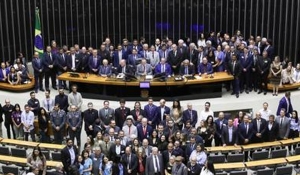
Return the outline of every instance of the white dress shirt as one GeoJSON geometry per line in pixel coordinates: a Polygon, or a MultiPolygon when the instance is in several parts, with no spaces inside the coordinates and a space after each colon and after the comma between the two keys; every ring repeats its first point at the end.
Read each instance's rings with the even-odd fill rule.
{"type": "Polygon", "coordinates": [[[26,132],[30,132],[33,128],[34,130],[34,113],[31,111],[28,112],[28,113],[25,111],[24,110],[21,114],[21,121],[23,124],[23,125],[29,126],[29,130],[26,130],[25,126],[23,128],[25,133],[26,132]]]}

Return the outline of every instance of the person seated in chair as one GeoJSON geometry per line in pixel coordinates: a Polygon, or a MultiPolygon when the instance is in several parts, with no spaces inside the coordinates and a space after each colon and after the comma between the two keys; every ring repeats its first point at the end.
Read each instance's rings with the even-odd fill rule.
{"type": "Polygon", "coordinates": [[[107,77],[111,76],[112,72],[111,66],[109,64],[108,66],[108,61],[107,59],[103,59],[102,63],[104,64],[100,66],[99,71],[99,75],[103,77],[107,77]]]}
{"type": "Polygon", "coordinates": [[[202,75],[206,76],[204,75],[212,74],[213,72],[212,64],[208,62],[206,57],[204,57],[202,61],[199,65],[198,68],[198,73],[200,77],[202,75]]]}
{"type": "Polygon", "coordinates": [[[147,64],[147,62],[145,58],[144,57],[141,61],[141,62],[137,67],[136,74],[137,76],[141,76],[152,75],[152,69],[150,64],[147,64]]]}
{"type": "Polygon", "coordinates": [[[14,67],[11,67],[10,69],[10,73],[8,75],[8,80],[9,84],[14,85],[20,84],[20,79],[19,75],[16,71],[14,67]]]}
{"type": "Polygon", "coordinates": [[[167,63],[166,62],[166,58],[161,58],[161,59],[160,63],[155,66],[155,71],[154,69],[155,74],[166,73],[166,76],[168,76],[172,74],[172,70],[170,65],[167,63]]]}
{"type": "Polygon", "coordinates": [[[118,65],[117,72],[120,74],[133,74],[134,70],[132,66],[131,65],[127,65],[126,62],[125,58],[124,60],[123,58],[120,62],[119,67],[118,65]]]}
{"type": "Polygon", "coordinates": [[[183,63],[180,68],[180,75],[183,76],[183,75],[188,76],[192,75],[192,77],[195,73],[194,67],[191,65],[190,66],[189,60],[185,59],[183,62],[183,63]]]}
{"type": "Polygon", "coordinates": [[[293,73],[294,69],[293,71],[292,66],[289,65],[287,68],[282,71],[282,84],[293,84],[295,83],[293,79],[293,73]]]}
{"type": "Polygon", "coordinates": [[[20,77],[20,80],[22,84],[31,79],[32,79],[32,76],[31,78],[28,70],[28,69],[20,63],[18,63],[18,73],[20,77]]]}
{"type": "Polygon", "coordinates": [[[8,78],[9,71],[6,67],[5,62],[3,62],[1,63],[0,78],[0,82],[7,82],[8,78]]]}

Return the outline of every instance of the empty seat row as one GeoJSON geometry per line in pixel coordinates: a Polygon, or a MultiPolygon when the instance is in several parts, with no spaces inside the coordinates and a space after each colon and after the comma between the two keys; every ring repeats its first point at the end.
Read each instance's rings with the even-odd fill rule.
{"type": "MultiPolygon", "coordinates": [[[[281,167],[277,167],[275,173],[275,175],[291,175],[293,171],[293,167],[291,166],[285,166],[281,167]]],[[[272,169],[261,169],[256,171],[256,175],[272,175],[274,174],[274,170],[272,169]]],[[[247,175],[249,173],[246,171],[230,171],[229,175],[247,175]]],[[[227,172],[218,172],[220,173],[216,173],[216,175],[228,175],[227,172]]]]}

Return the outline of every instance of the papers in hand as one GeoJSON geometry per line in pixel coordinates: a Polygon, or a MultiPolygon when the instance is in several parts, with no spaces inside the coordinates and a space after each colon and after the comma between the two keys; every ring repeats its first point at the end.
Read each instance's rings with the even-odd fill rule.
{"type": "Polygon", "coordinates": [[[116,78],[119,79],[123,79],[125,75],[123,73],[119,73],[116,78]]]}

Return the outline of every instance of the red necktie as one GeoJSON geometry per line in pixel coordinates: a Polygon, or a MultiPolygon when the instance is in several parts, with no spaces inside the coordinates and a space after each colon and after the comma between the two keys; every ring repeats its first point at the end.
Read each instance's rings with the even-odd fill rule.
{"type": "Polygon", "coordinates": [[[124,119],[124,109],[123,107],[121,111],[122,115],[122,119],[124,119]]]}
{"type": "Polygon", "coordinates": [[[146,127],[144,125],[143,132],[145,136],[146,134],[146,127]]]}

